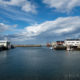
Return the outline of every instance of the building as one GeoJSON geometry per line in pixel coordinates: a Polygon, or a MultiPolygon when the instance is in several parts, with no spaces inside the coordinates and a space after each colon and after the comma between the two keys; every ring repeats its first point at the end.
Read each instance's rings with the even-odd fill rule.
{"type": "Polygon", "coordinates": [[[48,42],[46,46],[49,47],[52,45],[49,43],[48,42]]]}
{"type": "Polygon", "coordinates": [[[64,42],[65,46],[80,46],[80,39],[66,39],[64,42]]]}
{"type": "Polygon", "coordinates": [[[56,42],[52,42],[51,45],[52,46],[56,46],[56,42]]]}
{"type": "Polygon", "coordinates": [[[5,40],[0,40],[0,46],[5,46],[3,47],[9,48],[11,45],[9,41],[5,40]]]}
{"type": "Polygon", "coordinates": [[[56,41],[56,44],[59,45],[63,45],[64,43],[64,41],[56,41]]]}

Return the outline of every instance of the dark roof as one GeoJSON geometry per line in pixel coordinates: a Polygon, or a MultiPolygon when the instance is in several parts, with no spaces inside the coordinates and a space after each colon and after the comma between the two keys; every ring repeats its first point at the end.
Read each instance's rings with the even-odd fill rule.
{"type": "Polygon", "coordinates": [[[63,41],[55,41],[58,42],[65,42],[63,41]]]}
{"type": "Polygon", "coordinates": [[[65,39],[68,41],[80,41],[80,39],[65,39]]]}

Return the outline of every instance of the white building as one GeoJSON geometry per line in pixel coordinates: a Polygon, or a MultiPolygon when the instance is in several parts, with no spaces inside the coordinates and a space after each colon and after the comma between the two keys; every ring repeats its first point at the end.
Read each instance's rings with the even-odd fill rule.
{"type": "Polygon", "coordinates": [[[52,46],[56,46],[57,45],[56,42],[52,42],[51,44],[52,46]]]}
{"type": "Polygon", "coordinates": [[[10,47],[10,42],[6,40],[0,40],[0,46],[9,47],[10,47]]]}
{"type": "Polygon", "coordinates": [[[80,46],[80,39],[66,39],[64,43],[66,46],[80,46]]]}

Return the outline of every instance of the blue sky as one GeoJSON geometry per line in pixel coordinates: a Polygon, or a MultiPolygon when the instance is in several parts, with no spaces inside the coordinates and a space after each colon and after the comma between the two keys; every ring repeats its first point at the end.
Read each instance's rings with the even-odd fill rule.
{"type": "Polygon", "coordinates": [[[0,36],[1,34],[0,39],[5,39],[5,37],[8,37],[9,40],[14,43],[19,44],[40,44],[44,43],[51,42],[58,40],[64,40],[68,38],[80,38],[80,6],[80,1],[78,0],[0,0],[0,36]]]}

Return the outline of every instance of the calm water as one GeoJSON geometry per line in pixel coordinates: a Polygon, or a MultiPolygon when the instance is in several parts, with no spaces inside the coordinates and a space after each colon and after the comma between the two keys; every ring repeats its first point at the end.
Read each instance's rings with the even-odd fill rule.
{"type": "Polygon", "coordinates": [[[80,80],[80,51],[73,51],[69,52],[65,51],[54,51],[47,48],[43,48],[44,47],[40,48],[16,48],[8,51],[4,51],[0,52],[0,80],[80,80]]]}

